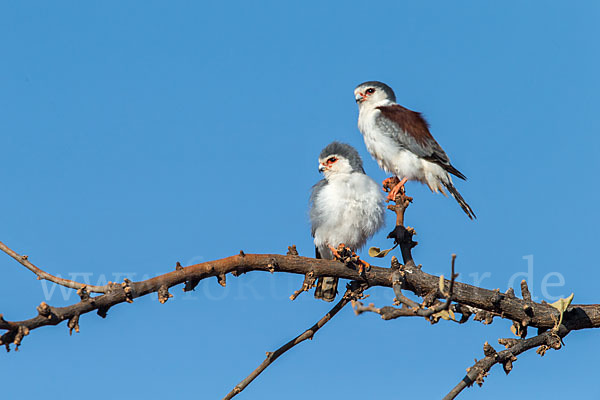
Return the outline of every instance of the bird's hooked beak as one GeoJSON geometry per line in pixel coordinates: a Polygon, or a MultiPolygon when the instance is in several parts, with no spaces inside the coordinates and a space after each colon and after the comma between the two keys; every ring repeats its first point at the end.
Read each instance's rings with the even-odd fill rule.
{"type": "Polygon", "coordinates": [[[318,168],[319,172],[320,173],[324,172],[327,168],[327,167],[324,163],[320,163],[318,168]]]}
{"type": "Polygon", "coordinates": [[[362,93],[358,92],[355,96],[355,98],[356,102],[360,104],[361,103],[365,100],[365,95],[362,93]]]}

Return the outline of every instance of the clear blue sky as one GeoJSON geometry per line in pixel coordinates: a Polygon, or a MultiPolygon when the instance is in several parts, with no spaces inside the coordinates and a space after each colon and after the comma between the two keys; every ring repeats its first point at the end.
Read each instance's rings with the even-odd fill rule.
{"type": "MultiPolygon", "coordinates": [[[[394,87],[400,104],[424,112],[438,141],[469,180],[456,185],[480,218],[469,222],[456,203],[412,182],[406,186],[415,199],[406,221],[418,231],[415,257],[427,272],[448,274],[451,253],[457,253],[461,281],[503,290],[527,273],[535,296],[549,301],[574,292],[576,303],[599,303],[597,253],[600,88],[600,7],[597,2],[527,1],[493,5],[489,2],[335,2],[156,2],[30,2],[4,1],[0,7],[0,102],[1,240],[52,273],[99,283],[128,276],[135,280],[172,270],[177,260],[187,265],[238,253],[282,253],[293,243],[304,256],[313,254],[307,215],[308,192],[318,178],[316,158],[322,147],[334,139],[354,144],[363,156],[367,172],[379,181],[386,177],[369,156],[356,127],[357,111],[352,92],[359,82],[378,79],[394,87]]],[[[26,338],[20,351],[1,355],[2,398],[61,398],[83,393],[87,399],[103,399],[108,392],[123,398],[220,398],[262,361],[267,350],[273,350],[320,318],[332,306],[305,294],[292,303],[287,297],[301,285],[302,277],[253,273],[229,280],[224,290],[213,279],[201,283],[192,295],[173,288],[174,299],[161,306],[154,295],[112,308],[105,320],[92,313],[81,317],[81,333],[69,337],[66,325],[36,330],[26,338]]],[[[510,336],[510,322],[429,325],[424,319],[381,320],[375,315],[356,316],[348,307],[314,338],[287,353],[240,395],[239,399],[373,398],[439,398],[460,380],[475,357],[482,358],[482,343],[510,336]]],[[[533,352],[520,356],[509,378],[496,366],[482,388],[468,389],[461,398],[504,399],[517,393],[534,398],[597,397],[598,331],[569,334],[564,349],[541,358],[533,352]]],[[[56,306],[74,303],[75,293],[45,285],[7,256],[0,256],[0,312],[12,321],[32,317],[41,300],[56,306]]],[[[391,303],[392,290],[373,289],[370,300],[379,306],[391,303]]],[[[390,214],[387,227],[369,243],[384,248],[393,222],[390,214]]]]}

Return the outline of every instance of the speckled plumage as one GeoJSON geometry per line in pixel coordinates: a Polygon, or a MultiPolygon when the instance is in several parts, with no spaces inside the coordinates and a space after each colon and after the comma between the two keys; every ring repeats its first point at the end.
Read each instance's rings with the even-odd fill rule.
{"type": "Polygon", "coordinates": [[[356,100],[359,105],[358,127],[363,136],[367,149],[382,169],[402,179],[415,180],[425,184],[434,192],[440,192],[445,195],[445,189],[455,198],[461,207],[470,218],[474,218],[475,214],[454,186],[450,174],[454,175],[462,179],[467,178],[451,164],[448,156],[430,133],[428,124],[421,114],[403,107],[395,102],[396,98],[392,89],[384,83],[374,81],[370,81],[358,85],[354,92],[356,100]]]}
{"type": "MultiPolygon", "coordinates": [[[[313,186],[310,198],[310,214],[311,230],[318,255],[326,259],[331,259],[332,255],[328,245],[336,247],[342,242],[354,251],[363,247],[368,239],[383,226],[385,209],[382,192],[377,184],[365,174],[359,154],[352,146],[343,143],[333,142],[322,151],[319,158],[320,165],[326,177],[313,186]],[[333,156],[339,159],[329,168],[325,169],[326,160],[333,156]]],[[[335,297],[337,282],[337,278],[323,278],[318,281],[315,296],[331,302],[335,297]]]]}

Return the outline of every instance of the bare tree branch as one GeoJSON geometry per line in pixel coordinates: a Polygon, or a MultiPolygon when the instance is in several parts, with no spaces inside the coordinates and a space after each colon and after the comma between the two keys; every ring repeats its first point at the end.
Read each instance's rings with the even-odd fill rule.
{"type": "Polygon", "coordinates": [[[414,229],[404,226],[404,215],[412,200],[402,189],[396,197],[395,204],[387,207],[396,213],[397,226],[389,235],[400,248],[404,265],[392,256],[390,269],[372,266],[366,271],[354,262],[308,258],[299,256],[295,246],[289,246],[287,255],[265,254],[245,254],[242,250],[238,255],[185,267],[177,263],[175,270],[147,280],[135,282],[126,279],[121,283],[109,283],[104,286],[90,286],[50,275],[28,261],[27,256],[21,256],[0,242],[0,249],[37,275],[38,279],[44,279],[76,290],[81,300],[67,307],[53,307],[43,302],[36,308],[37,316],[23,321],[6,321],[0,313],[0,329],[7,330],[0,338],[8,351],[12,343],[18,349],[24,337],[39,327],[58,324],[66,320],[70,332],[79,330],[79,316],[95,310],[103,318],[110,308],[123,302],[132,303],[136,298],[157,292],[159,302],[164,303],[172,296],[168,290],[176,285],[184,284],[183,291],[193,290],[201,280],[214,276],[220,285],[225,286],[227,273],[236,276],[253,271],[257,271],[299,274],[304,276],[302,287],[291,295],[292,300],[313,286],[315,279],[324,276],[350,279],[353,285],[331,311],[309,329],[274,352],[268,353],[265,361],[224,398],[228,400],[241,391],[282,354],[299,343],[309,338],[349,302],[353,300],[356,312],[376,312],[386,319],[410,316],[424,317],[434,324],[442,318],[464,323],[475,313],[474,320],[490,324],[495,316],[512,321],[514,332],[522,339],[499,339],[500,343],[506,345],[506,350],[497,353],[488,343],[484,345],[485,357],[470,368],[466,376],[445,398],[452,399],[474,382],[481,384],[492,366],[500,362],[508,374],[517,355],[534,347],[543,355],[548,348],[560,349],[562,337],[575,330],[600,327],[600,304],[572,305],[563,312],[544,302],[533,302],[525,280],[521,284],[522,299],[516,297],[512,287],[502,294],[499,289],[489,290],[455,281],[455,254],[452,258],[450,280],[426,273],[413,261],[412,248],[418,244],[413,239],[414,229]],[[395,294],[395,301],[401,308],[388,306],[377,309],[373,304],[365,306],[357,301],[363,291],[372,286],[391,287],[395,294]],[[526,339],[528,327],[537,327],[542,334],[526,339]],[[424,299],[420,303],[404,295],[403,290],[424,299]],[[454,313],[463,314],[459,321],[455,320],[454,313]],[[89,292],[101,293],[93,298],[89,292]]]}
{"type": "Polygon", "coordinates": [[[543,356],[548,349],[552,348],[558,351],[562,346],[562,339],[570,332],[563,324],[557,329],[550,330],[528,339],[498,339],[499,343],[505,345],[506,349],[500,352],[496,352],[487,342],[484,345],[484,351],[485,357],[475,363],[472,367],[468,368],[466,376],[442,399],[447,400],[455,399],[463,389],[470,386],[475,383],[481,386],[491,367],[496,364],[502,364],[507,375],[511,371],[513,362],[517,360],[516,356],[534,347],[538,347],[538,354],[543,356]]]}
{"type": "MultiPolygon", "coordinates": [[[[65,307],[56,307],[48,306],[31,319],[11,322],[0,317],[0,329],[12,331],[22,326],[30,330],[36,329],[42,326],[55,325],[95,310],[103,317],[112,306],[161,290],[164,296],[165,290],[179,284],[186,284],[185,290],[192,290],[194,285],[189,284],[211,277],[218,277],[230,273],[235,276],[252,271],[288,273],[305,275],[312,272],[315,277],[328,276],[364,282],[370,286],[392,287],[394,269],[373,266],[361,276],[357,271],[349,268],[337,261],[271,254],[243,254],[185,267],[144,281],[136,282],[110,283],[105,294],[93,297],[83,296],[81,302],[65,307]]],[[[477,287],[455,281],[453,289],[453,301],[463,306],[467,305],[519,323],[525,322],[530,326],[549,330],[554,326],[559,314],[557,310],[548,304],[528,302],[510,295],[477,287]]],[[[444,299],[444,295],[439,290],[439,277],[425,273],[418,266],[411,267],[404,265],[404,288],[419,296],[424,297],[444,299]]],[[[600,327],[600,304],[571,305],[564,315],[563,324],[572,330],[600,327]]],[[[2,343],[8,343],[3,336],[2,343]]]]}
{"type": "Polygon", "coordinates": [[[85,289],[90,292],[99,293],[106,293],[107,286],[100,286],[88,285],[74,281],[57,277],[54,276],[42,270],[30,262],[27,255],[20,255],[1,242],[0,243],[0,249],[31,271],[37,275],[38,280],[44,279],[69,288],[76,289],[85,289]]]}
{"type": "Polygon", "coordinates": [[[324,316],[311,327],[275,351],[273,352],[267,352],[267,357],[251,374],[234,387],[222,400],[229,400],[238,394],[243,390],[259,375],[280,356],[287,351],[298,344],[308,339],[312,339],[315,333],[337,314],[346,304],[360,297],[365,287],[361,286],[358,282],[351,282],[341,300],[324,316]]]}
{"type": "MultiPolygon", "coordinates": [[[[403,295],[401,288],[405,281],[405,277],[404,266],[400,265],[394,257],[392,259],[392,269],[395,269],[392,275],[392,287],[396,296],[395,302],[403,305],[403,308],[397,308],[388,306],[381,308],[376,308],[372,303],[365,307],[361,302],[356,302],[354,306],[355,312],[358,315],[364,312],[374,312],[381,315],[382,319],[387,320],[403,317],[415,316],[427,318],[431,323],[437,323],[440,318],[454,320],[453,311],[451,308],[452,302],[453,291],[455,280],[458,276],[455,272],[455,265],[456,255],[453,253],[451,265],[451,278],[448,291],[441,287],[445,285],[445,281],[441,275],[439,283],[440,291],[446,298],[445,302],[434,300],[435,304],[428,304],[426,299],[421,305],[403,295]]],[[[456,322],[464,323],[468,318],[456,322]]]]}

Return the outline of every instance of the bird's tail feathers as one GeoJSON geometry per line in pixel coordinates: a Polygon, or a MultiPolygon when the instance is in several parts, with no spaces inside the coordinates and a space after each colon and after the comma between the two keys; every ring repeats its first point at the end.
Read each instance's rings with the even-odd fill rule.
{"type": "Polygon", "coordinates": [[[320,277],[317,282],[314,294],[315,298],[330,302],[334,301],[337,294],[337,290],[338,282],[339,278],[335,277],[320,277]]]}
{"type": "Polygon", "coordinates": [[[475,218],[476,219],[477,218],[474,212],[458,191],[452,184],[451,182],[447,182],[449,183],[444,183],[444,185],[448,191],[456,200],[459,204],[463,210],[471,220],[475,218]]]}

